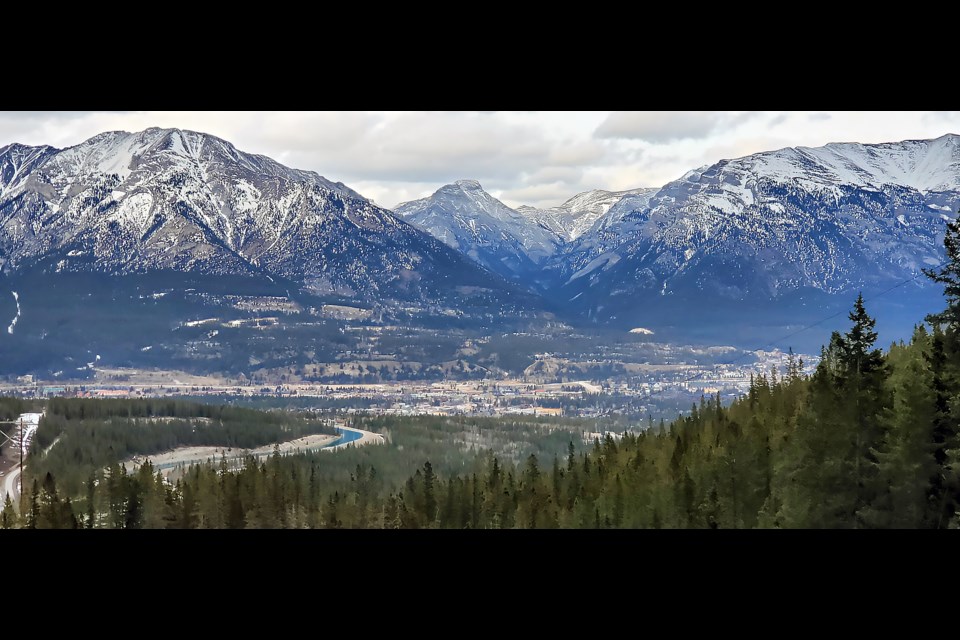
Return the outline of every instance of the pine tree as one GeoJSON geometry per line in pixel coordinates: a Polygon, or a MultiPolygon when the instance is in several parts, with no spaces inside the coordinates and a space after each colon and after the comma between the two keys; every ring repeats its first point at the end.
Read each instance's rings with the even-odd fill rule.
{"type": "Polygon", "coordinates": [[[956,220],[948,222],[944,238],[946,261],[937,269],[924,269],[924,274],[934,281],[943,285],[947,308],[943,311],[926,317],[934,328],[934,340],[931,360],[936,398],[936,414],[934,430],[935,457],[937,462],[938,470],[931,483],[930,504],[930,525],[937,527],[947,527],[951,522],[960,502],[960,404],[949,402],[960,394],[960,214],[956,220]]]}
{"type": "Polygon", "coordinates": [[[427,527],[432,527],[438,515],[437,510],[437,505],[434,492],[435,476],[432,465],[428,460],[423,466],[423,488],[424,520],[427,527]]]}
{"type": "Polygon", "coordinates": [[[36,528],[51,529],[60,528],[60,502],[55,482],[51,474],[47,472],[44,477],[37,500],[39,504],[36,524],[36,528]]]}
{"type": "Polygon", "coordinates": [[[81,528],[81,524],[73,512],[72,502],[69,496],[61,502],[58,517],[58,528],[71,529],[77,529],[81,528]]]}
{"type": "MultiPolygon", "coordinates": [[[[134,478],[140,489],[134,493],[141,496],[142,510],[142,517],[139,527],[150,529],[164,528],[167,522],[165,518],[167,514],[167,508],[163,481],[159,471],[153,474],[154,466],[148,461],[140,467],[134,478]]],[[[242,520],[237,524],[237,528],[242,528],[242,520]]]]}
{"type": "Polygon", "coordinates": [[[439,520],[441,528],[451,528],[456,526],[457,514],[457,506],[458,504],[455,491],[456,487],[456,483],[452,479],[445,484],[447,484],[446,495],[443,507],[441,511],[439,520]]]}
{"type": "Polygon", "coordinates": [[[877,348],[873,348],[878,336],[875,330],[876,321],[866,313],[863,301],[862,294],[859,294],[853,309],[848,316],[853,323],[852,328],[840,339],[841,353],[841,364],[846,367],[847,371],[867,375],[872,372],[882,369],[884,364],[882,352],[877,348]]]}
{"type": "Polygon", "coordinates": [[[956,381],[952,378],[946,352],[947,348],[947,339],[940,327],[935,325],[929,351],[925,356],[930,372],[930,388],[933,394],[931,406],[932,414],[932,428],[930,436],[932,443],[934,466],[929,481],[927,525],[936,528],[946,527],[950,521],[956,508],[956,500],[951,494],[951,490],[956,485],[955,472],[957,468],[949,458],[949,450],[957,441],[957,419],[949,404],[950,395],[956,388],[956,381]]]}
{"type": "Polygon", "coordinates": [[[891,372],[888,382],[893,402],[883,421],[884,431],[882,442],[877,452],[877,491],[872,504],[861,512],[870,527],[895,528],[915,528],[927,526],[930,519],[928,503],[933,504],[934,483],[938,468],[932,452],[936,420],[935,413],[935,393],[930,361],[931,339],[921,325],[916,328],[910,345],[892,345],[887,358],[891,372]]]}
{"type": "Polygon", "coordinates": [[[787,363],[784,378],[784,382],[791,383],[801,378],[802,373],[802,359],[798,359],[794,353],[792,347],[788,347],[787,363]]]}
{"type": "MultiPolygon", "coordinates": [[[[876,454],[883,437],[882,417],[889,404],[885,384],[888,373],[882,352],[874,346],[878,336],[875,330],[876,321],[866,313],[861,293],[856,300],[853,311],[848,315],[854,326],[840,339],[840,363],[841,371],[837,381],[844,395],[846,414],[854,430],[854,481],[857,489],[855,513],[867,507],[872,501],[878,490],[875,481],[878,461],[876,454]]],[[[861,518],[857,516],[857,527],[861,518]]]]}
{"type": "Polygon", "coordinates": [[[944,242],[946,261],[938,269],[922,269],[923,273],[935,282],[944,285],[944,295],[948,306],[943,312],[927,315],[927,321],[934,325],[944,325],[950,330],[956,332],[960,326],[960,212],[958,212],[958,218],[948,223],[945,231],[944,242]]]}
{"type": "Polygon", "coordinates": [[[92,474],[86,484],[87,490],[86,529],[92,529],[97,525],[97,521],[96,493],[97,481],[96,474],[92,474]]]}
{"type": "Polygon", "coordinates": [[[540,485],[541,473],[536,455],[532,454],[527,458],[522,480],[523,500],[527,516],[523,526],[527,528],[538,528],[538,517],[543,506],[543,494],[540,485]]]}
{"type": "Polygon", "coordinates": [[[561,497],[563,474],[561,470],[559,459],[555,456],[551,478],[553,491],[552,498],[555,503],[560,503],[561,497]]]}
{"type": "Polygon", "coordinates": [[[16,528],[18,519],[16,512],[9,493],[5,497],[2,513],[0,513],[0,527],[7,529],[16,528]]]}
{"type": "Polygon", "coordinates": [[[821,349],[821,359],[810,381],[808,397],[797,420],[796,428],[775,468],[773,481],[780,503],[775,515],[768,518],[768,524],[794,528],[841,528],[853,526],[856,507],[856,495],[852,469],[854,447],[847,419],[842,414],[844,399],[839,390],[838,378],[842,371],[842,340],[838,332],[833,332],[829,346],[821,349]]]}
{"type": "Polygon", "coordinates": [[[391,493],[387,498],[384,504],[383,513],[383,528],[388,529],[396,529],[400,528],[400,524],[398,510],[397,498],[391,493]]]}
{"type": "Polygon", "coordinates": [[[482,492],[476,474],[471,474],[470,480],[471,498],[470,521],[470,528],[475,529],[480,528],[481,524],[480,521],[483,498],[482,492]]]}
{"type": "MultiPolygon", "coordinates": [[[[29,510],[27,516],[27,529],[37,529],[40,513],[39,487],[38,480],[34,477],[31,484],[31,488],[29,498],[29,510]]],[[[21,500],[24,498],[21,495],[21,500]]]]}
{"type": "Polygon", "coordinates": [[[615,479],[615,487],[614,502],[612,524],[614,528],[621,528],[623,524],[624,514],[624,491],[622,482],[619,474],[616,474],[615,479]]]}

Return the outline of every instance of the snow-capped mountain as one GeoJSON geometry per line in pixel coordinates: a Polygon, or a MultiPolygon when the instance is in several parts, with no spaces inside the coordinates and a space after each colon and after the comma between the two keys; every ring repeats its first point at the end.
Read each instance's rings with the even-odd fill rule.
{"type": "Polygon", "coordinates": [[[691,299],[710,295],[725,299],[776,299],[804,290],[830,295],[875,289],[916,276],[921,268],[941,262],[945,220],[955,218],[960,199],[960,136],[946,135],[936,139],[879,144],[835,143],[819,148],[788,148],[721,162],[695,170],[634,202],[623,200],[607,218],[556,255],[548,269],[555,274],[556,295],[565,300],[575,299],[585,314],[606,316],[651,303],[651,296],[691,299]]]}
{"type": "Polygon", "coordinates": [[[333,293],[366,299],[431,297],[436,291],[462,285],[501,286],[492,278],[437,241],[375,205],[341,183],[332,182],[313,172],[288,168],[264,156],[244,153],[218,137],[190,131],[153,128],[137,133],[106,132],[68,149],[11,145],[0,148],[0,271],[9,274],[34,267],[54,272],[93,272],[115,275],[170,271],[223,275],[249,274],[268,278],[279,277],[302,285],[311,294],[333,293]]]}
{"type": "Polygon", "coordinates": [[[511,279],[523,280],[538,271],[541,264],[555,252],[562,239],[559,234],[534,219],[508,207],[488,193],[474,180],[461,180],[443,187],[427,198],[399,204],[394,210],[398,215],[488,269],[511,279]]]}
{"type": "Polygon", "coordinates": [[[594,190],[580,193],[558,206],[547,209],[539,209],[527,206],[518,207],[517,211],[534,218],[567,241],[575,240],[589,231],[597,224],[610,224],[607,213],[625,197],[637,195],[642,196],[655,193],[657,189],[640,188],[626,191],[616,191],[594,190]]]}
{"type": "MultiPolygon", "coordinates": [[[[313,309],[332,303],[344,314],[371,312],[372,305],[405,320],[417,317],[440,325],[461,318],[487,323],[502,322],[507,304],[518,319],[541,309],[542,298],[520,292],[519,284],[550,298],[558,315],[649,327],[673,312],[674,324],[705,326],[722,310],[729,327],[768,320],[767,311],[781,313],[780,326],[797,322],[799,304],[820,317],[832,299],[847,307],[857,291],[882,292],[941,262],[944,225],[960,207],[960,135],[882,144],[837,143],[818,148],[788,148],[720,162],[690,172],[659,189],[582,193],[554,209],[509,208],[469,179],[445,186],[429,197],[397,206],[398,218],[340,183],[241,151],[217,137],[188,131],[152,128],[138,133],[109,132],[64,150],[15,144],[0,148],[0,281],[20,298],[0,292],[19,322],[0,339],[22,343],[21,354],[26,360],[47,348],[52,362],[71,343],[85,344],[91,320],[76,320],[75,335],[62,330],[91,286],[102,297],[86,311],[96,314],[113,304],[109,319],[128,314],[135,306],[163,332],[205,316],[184,317],[173,296],[222,278],[225,287],[182,299],[196,308],[249,312],[250,299],[241,304],[229,289],[242,279],[249,298],[270,297],[278,314],[296,308],[311,328],[313,309]],[[162,299],[168,316],[149,310],[162,299]],[[50,337],[59,331],[61,342],[51,346],[50,337]],[[158,289],[154,275],[168,279],[158,289]]],[[[911,323],[923,314],[904,302],[918,291],[931,293],[942,304],[939,289],[920,277],[895,292],[911,323]]],[[[290,331],[290,346],[268,356],[280,360],[303,351],[304,342],[290,331]]],[[[204,339],[196,337],[177,357],[188,357],[204,339]]],[[[113,338],[109,325],[98,316],[108,347],[113,338]]]]}

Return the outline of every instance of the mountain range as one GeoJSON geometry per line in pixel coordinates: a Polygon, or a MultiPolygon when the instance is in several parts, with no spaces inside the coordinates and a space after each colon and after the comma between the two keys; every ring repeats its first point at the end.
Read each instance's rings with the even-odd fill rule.
{"type": "MultiPolygon", "coordinates": [[[[709,326],[722,335],[734,326],[751,334],[753,324],[786,326],[848,304],[857,291],[878,292],[903,284],[894,303],[915,321],[940,293],[917,276],[921,268],[941,262],[943,229],[960,207],[960,136],[879,144],[836,143],[817,148],[786,148],[706,165],[658,188],[584,192],[555,208],[509,207],[469,179],[444,186],[428,197],[385,210],[341,183],[242,151],[214,136],[183,130],[151,128],[138,133],[108,132],[66,149],[13,144],[0,148],[0,279],[19,296],[24,315],[16,330],[44,341],[66,311],[31,326],[30,309],[62,307],[68,298],[101,292],[101,306],[127,310],[131,300],[158,300],[150,296],[204,291],[203,306],[238,295],[265,296],[302,311],[334,304],[425,325],[471,319],[490,329],[512,319],[559,316],[574,324],[656,327],[691,337],[709,326]]],[[[179,328],[188,300],[181,297],[179,306],[149,319],[179,328]]]]}
{"type": "Polygon", "coordinates": [[[106,132],[67,150],[13,144],[0,149],[0,271],[14,274],[37,267],[56,272],[94,272],[117,275],[170,271],[217,275],[239,275],[296,282],[308,293],[354,297],[367,301],[390,299],[435,299],[457,285],[502,287],[502,281],[473,266],[460,255],[339,183],[332,182],[315,173],[288,168],[266,157],[244,153],[217,137],[189,131],[152,128],[138,133],[106,132]]]}
{"type": "MultiPolygon", "coordinates": [[[[907,297],[937,292],[918,277],[920,268],[940,264],[945,221],[954,217],[960,204],[960,137],[951,134],[935,139],[879,144],[835,143],[819,148],[785,148],[701,167],[657,189],[641,189],[625,192],[585,192],[552,211],[520,206],[515,212],[498,202],[500,217],[511,222],[499,228],[484,217],[486,238],[509,234],[515,238],[547,228],[559,238],[550,254],[541,253],[533,276],[525,276],[526,285],[574,313],[589,320],[644,325],[661,321],[667,316],[688,317],[691,300],[710,301],[705,314],[741,303],[779,308],[784,314],[794,315],[798,304],[811,310],[835,300],[847,302],[857,291],[876,292],[908,280],[907,297]],[[524,225],[518,227],[516,213],[523,214],[524,225]]],[[[408,216],[412,223],[440,238],[455,238],[459,250],[472,257],[485,249],[468,231],[481,214],[471,204],[480,198],[477,185],[469,197],[451,198],[445,188],[416,204],[416,211],[430,210],[440,193],[447,193],[442,210],[456,210],[458,226],[439,228],[436,217],[408,216]]],[[[409,204],[397,208],[403,216],[409,204]]]]}
{"type": "Polygon", "coordinates": [[[358,337],[345,335],[344,319],[371,317],[405,327],[440,323],[447,327],[537,315],[540,300],[344,186],[312,172],[289,168],[263,156],[244,153],[218,137],[190,131],[153,128],[136,133],[107,132],[68,149],[14,144],[0,148],[0,315],[19,319],[0,335],[0,371],[43,372],[49,377],[90,375],[92,362],[250,374],[261,368],[325,358],[330,360],[358,345],[358,337]]]}

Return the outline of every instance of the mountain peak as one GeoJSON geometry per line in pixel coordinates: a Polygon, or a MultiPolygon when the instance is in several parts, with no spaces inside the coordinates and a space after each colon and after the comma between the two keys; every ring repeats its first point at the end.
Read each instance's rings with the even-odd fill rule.
{"type": "Polygon", "coordinates": [[[465,190],[483,190],[481,184],[477,180],[471,179],[461,179],[452,184],[465,190]]]}
{"type": "Polygon", "coordinates": [[[509,207],[483,189],[477,180],[463,179],[442,187],[429,197],[397,205],[394,211],[406,220],[495,273],[514,279],[535,271],[538,265],[555,252],[561,240],[557,234],[531,217],[509,207]]]}

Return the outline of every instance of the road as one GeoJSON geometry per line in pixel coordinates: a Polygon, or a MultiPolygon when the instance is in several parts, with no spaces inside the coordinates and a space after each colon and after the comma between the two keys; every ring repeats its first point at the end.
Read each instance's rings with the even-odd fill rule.
{"type": "MultiPolygon", "coordinates": [[[[19,441],[20,437],[20,421],[23,420],[23,445],[24,455],[29,449],[33,436],[37,430],[42,413],[26,413],[20,415],[17,421],[18,425],[11,437],[14,441],[19,441]]],[[[19,499],[20,492],[18,479],[22,471],[19,465],[4,478],[2,493],[0,496],[0,501],[5,501],[7,495],[10,495],[12,501],[15,502],[19,499]]]]}
{"type": "Polygon", "coordinates": [[[8,493],[11,497],[11,500],[15,503],[19,500],[19,485],[18,480],[21,470],[18,465],[10,474],[6,476],[4,480],[3,490],[4,502],[8,493]]]}

